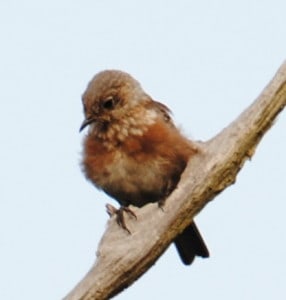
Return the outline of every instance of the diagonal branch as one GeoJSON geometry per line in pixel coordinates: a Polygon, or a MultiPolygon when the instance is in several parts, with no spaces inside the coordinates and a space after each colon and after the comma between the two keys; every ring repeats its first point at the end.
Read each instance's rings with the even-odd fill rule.
{"type": "Polygon", "coordinates": [[[236,176],[246,160],[253,155],[256,147],[263,136],[272,125],[276,117],[286,104],[286,63],[285,61],[273,79],[253,104],[249,107],[233,122],[212,139],[204,143],[198,143],[198,147],[202,150],[189,163],[176,190],[167,199],[163,212],[156,204],[149,204],[140,209],[132,208],[138,219],[126,218],[131,235],[117,226],[116,221],[112,217],[108,223],[108,227],[99,244],[95,263],[83,279],[63,300],[109,299],[130,285],[144,273],[156,261],[178,234],[191,223],[193,217],[211,200],[219,193],[235,181],[236,176]]]}

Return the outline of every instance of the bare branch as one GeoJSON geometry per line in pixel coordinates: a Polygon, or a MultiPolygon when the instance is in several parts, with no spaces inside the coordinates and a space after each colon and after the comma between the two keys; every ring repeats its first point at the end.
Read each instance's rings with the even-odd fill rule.
{"type": "Polygon", "coordinates": [[[206,143],[198,143],[198,147],[202,150],[190,162],[182,177],[181,181],[176,189],[167,200],[163,211],[155,204],[149,204],[140,209],[132,208],[136,214],[138,219],[126,218],[131,235],[119,228],[113,216],[109,221],[107,229],[99,245],[95,263],[83,279],[63,300],[109,299],[130,285],[137,279],[156,261],[178,234],[191,223],[192,219],[207,203],[228,186],[234,183],[237,174],[246,160],[252,156],[256,147],[263,136],[273,123],[276,117],[286,104],[286,61],[278,71],[273,79],[254,103],[248,108],[233,122],[219,134],[206,143]]]}

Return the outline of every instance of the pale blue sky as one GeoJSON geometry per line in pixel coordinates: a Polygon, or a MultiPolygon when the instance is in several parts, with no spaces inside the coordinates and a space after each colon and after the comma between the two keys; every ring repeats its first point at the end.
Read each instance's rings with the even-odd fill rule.
{"type": "MultiPolygon", "coordinates": [[[[115,203],[90,185],[83,177],[79,166],[82,136],[78,131],[82,118],[81,95],[91,77],[101,69],[114,68],[130,72],[153,98],[167,104],[172,110],[176,121],[187,135],[196,139],[206,140],[216,134],[253,101],[272,77],[286,56],[286,2],[282,0],[224,1],[114,1],[73,1],[2,0],[0,4],[1,53],[0,58],[1,136],[0,253],[0,299],[34,299],[49,300],[63,298],[85,274],[94,261],[96,248],[108,218],[104,207],[107,202],[115,203]]],[[[235,184],[220,195],[201,212],[197,221],[211,252],[210,260],[197,259],[191,267],[183,267],[172,245],[149,272],[115,299],[186,299],[253,300],[284,299],[286,294],[285,187],[286,118],[285,111],[258,147],[256,154],[240,173],[235,184]]]]}

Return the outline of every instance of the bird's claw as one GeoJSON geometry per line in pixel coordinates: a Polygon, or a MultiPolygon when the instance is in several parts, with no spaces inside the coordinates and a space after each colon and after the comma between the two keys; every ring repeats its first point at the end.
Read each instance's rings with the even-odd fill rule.
{"type": "Polygon", "coordinates": [[[107,212],[111,218],[115,213],[116,215],[116,220],[119,226],[125,230],[130,234],[132,234],[131,233],[126,224],[124,217],[124,212],[125,212],[133,217],[137,220],[137,216],[136,215],[129,207],[123,206],[122,206],[118,209],[117,209],[113,206],[110,204],[106,204],[106,208],[107,212]]]}

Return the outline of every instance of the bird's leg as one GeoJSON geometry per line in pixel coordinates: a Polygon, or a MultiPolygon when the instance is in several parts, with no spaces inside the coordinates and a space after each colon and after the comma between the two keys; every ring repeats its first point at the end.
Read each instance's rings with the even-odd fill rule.
{"type": "Polygon", "coordinates": [[[118,209],[117,209],[113,206],[111,204],[107,204],[106,206],[107,212],[110,216],[110,217],[116,214],[116,220],[119,226],[125,230],[130,234],[132,234],[126,225],[126,223],[124,217],[124,212],[125,212],[137,219],[137,217],[135,213],[128,207],[126,206],[122,206],[118,209]]]}
{"type": "Polygon", "coordinates": [[[166,200],[166,198],[161,198],[158,202],[158,207],[163,211],[164,211],[164,207],[166,200]]]}
{"type": "Polygon", "coordinates": [[[158,200],[158,205],[161,210],[164,211],[164,205],[168,196],[170,195],[174,188],[174,186],[172,182],[172,181],[169,180],[167,183],[167,184],[164,191],[163,195],[159,201],[158,200]]]}
{"type": "Polygon", "coordinates": [[[130,230],[127,228],[124,217],[124,212],[128,213],[136,219],[137,219],[137,217],[135,213],[129,208],[124,206],[121,206],[117,211],[117,221],[118,225],[128,232],[130,234],[131,234],[130,230]]]}

